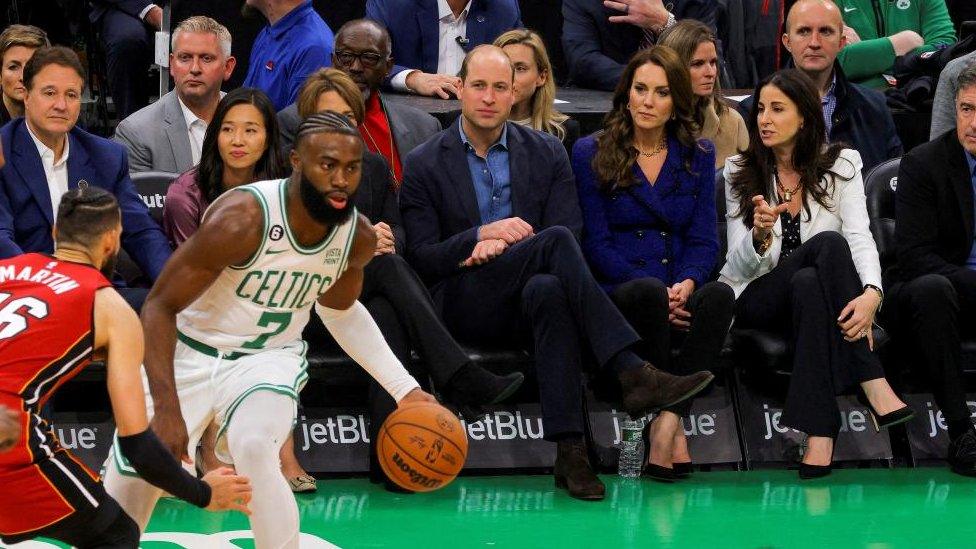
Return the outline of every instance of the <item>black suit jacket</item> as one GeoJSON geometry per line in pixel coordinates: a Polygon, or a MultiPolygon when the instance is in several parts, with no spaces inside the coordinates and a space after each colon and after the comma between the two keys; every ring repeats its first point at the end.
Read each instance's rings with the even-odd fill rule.
{"type": "Polygon", "coordinates": [[[398,254],[402,254],[405,250],[405,236],[398,206],[396,194],[392,186],[392,180],[388,163],[381,155],[367,151],[364,155],[361,180],[355,198],[355,205],[358,211],[369,219],[374,225],[382,221],[389,225],[394,235],[395,245],[398,254]]]}
{"type": "MultiPolygon", "coordinates": [[[[567,64],[572,82],[578,86],[609,91],[614,89],[628,61],[639,49],[644,36],[641,28],[628,24],[611,23],[608,17],[625,13],[604,6],[602,0],[563,0],[562,12],[564,17],[562,40],[567,64]]],[[[715,30],[717,0],[671,0],[664,3],[677,19],[697,19],[715,30]]]]}
{"type": "Polygon", "coordinates": [[[965,265],[973,246],[974,232],[974,190],[965,151],[952,130],[929,142],[916,147],[902,158],[897,181],[895,239],[897,254],[897,263],[885,272],[886,286],[909,281],[926,274],[939,274],[950,277],[962,270],[968,269],[965,265]]]}
{"type": "MultiPolygon", "coordinates": [[[[459,264],[469,257],[477,241],[477,232],[482,223],[464,146],[461,141],[458,123],[454,123],[411,152],[404,161],[403,182],[400,193],[400,207],[407,238],[407,258],[430,286],[462,272],[459,264]]],[[[582,225],[573,172],[564,145],[554,136],[507,122],[513,216],[522,218],[537,231],[554,226],[565,226],[578,236],[582,225]]]]}

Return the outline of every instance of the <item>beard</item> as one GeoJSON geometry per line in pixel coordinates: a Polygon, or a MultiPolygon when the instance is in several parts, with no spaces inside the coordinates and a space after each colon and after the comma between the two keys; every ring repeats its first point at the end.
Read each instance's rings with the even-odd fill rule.
{"type": "Polygon", "coordinates": [[[340,224],[348,220],[353,210],[353,202],[355,194],[348,194],[346,204],[343,208],[335,208],[322,193],[318,191],[310,181],[303,174],[300,179],[300,195],[302,203],[309,215],[318,222],[324,225],[331,225],[340,224]]]}
{"type": "Polygon", "coordinates": [[[107,257],[102,265],[99,270],[105,277],[107,279],[111,281],[114,275],[115,270],[118,260],[119,252],[117,251],[109,257],[107,257]]]}

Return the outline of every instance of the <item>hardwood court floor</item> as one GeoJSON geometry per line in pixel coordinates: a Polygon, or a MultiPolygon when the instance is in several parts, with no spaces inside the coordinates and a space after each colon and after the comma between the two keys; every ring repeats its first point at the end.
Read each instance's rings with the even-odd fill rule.
{"type": "MultiPolygon", "coordinates": [[[[679,547],[702,548],[950,548],[976,547],[976,481],[956,476],[941,468],[840,470],[827,479],[800,483],[792,470],[696,473],[691,479],[671,485],[606,476],[608,496],[604,502],[577,502],[554,488],[550,476],[463,477],[438,493],[407,495],[390,494],[360,478],[320,480],[318,494],[298,497],[304,548],[454,548],[591,547],[596,548],[679,547]]],[[[212,515],[175,500],[164,500],[157,508],[142,546],[151,549],[253,548],[247,532],[232,533],[249,528],[246,519],[240,514],[212,515]]],[[[35,549],[53,545],[37,543],[35,549]]]]}

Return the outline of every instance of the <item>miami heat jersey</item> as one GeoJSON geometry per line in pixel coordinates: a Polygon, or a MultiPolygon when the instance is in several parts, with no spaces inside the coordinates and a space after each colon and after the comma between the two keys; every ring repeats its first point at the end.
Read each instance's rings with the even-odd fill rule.
{"type": "Polygon", "coordinates": [[[263,349],[279,348],[300,339],[315,301],[333,285],[346,269],[359,215],[354,209],[348,220],[335,226],[321,242],[309,248],[300,245],[289,227],[285,196],[287,179],[258,182],[238,187],[233,192],[251,192],[261,206],[264,218],[262,242],[246,264],[226,268],[209,288],[176,318],[180,339],[191,346],[201,343],[224,352],[251,354],[263,349]]]}
{"type": "Polygon", "coordinates": [[[59,260],[43,254],[27,254],[0,262],[0,404],[21,413],[21,434],[19,442],[12,450],[0,454],[0,485],[5,495],[0,498],[0,534],[9,535],[38,529],[64,518],[82,504],[95,504],[89,488],[98,478],[60,446],[49,423],[39,415],[46,400],[62,385],[77,374],[90,362],[94,343],[94,295],[98,289],[110,286],[110,282],[94,267],[59,260]]]}

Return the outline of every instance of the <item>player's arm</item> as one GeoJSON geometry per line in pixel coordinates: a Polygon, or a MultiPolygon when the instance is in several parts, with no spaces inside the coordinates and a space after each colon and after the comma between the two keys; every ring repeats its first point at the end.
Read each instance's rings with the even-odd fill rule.
{"type": "Polygon", "coordinates": [[[416,381],[406,370],[390,349],[385,339],[369,313],[358,300],[363,286],[364,268],[372,258],[376,243],[375,231],[366,218],[360,215],[346,270],[335,283],[316,303],[316,310],[326,327],[345,352],[359,364],[399,403],[424,400],[435,401],[432,396],[422,391],[416,381]]]}
{"type": "Polygon", "coordinates": [[[153,428],[165,446],[175,456],[191,464],[187,449],[188,437],[176,393],[173,365],[176,340],[176,315],[201,295],[217,278],[226,267],[246,262],[259,248],[263,226],[263,214],[255,196],[246,192],[232,192],[218,200],[205,217],[197,231],[173,253],[150,292],[142,309],[142,318],[146,344],[145,367],[154,404],[153,428]]]}
{"type": "MultiPolygon", "coordinates": [[[[8,409],[7,407],[0,405],[0,453],[7,451],[14,447],[21,435],[21,429],[20,414],[14,410],[8,409]]],[[[2,153],[0,153],[0,160],[2,160],[2,153]]]]}
{"type": "Polygon", "coordinates": [[[248,514],[246,503],[250,498],[251,490],[248,478],[233,474],[231,469],[224,468],[210,472],[200,481],[185,471],[149,428],[140,374],[144,348],[142,330],[137,315],[113,288],[102,288],[95,295],[95,320],[96,348],[107,349],[107,384],[116,423],[119,448],[124,456],[143,479],[192,504],[212,510],[236,509],[248,514]]]}

